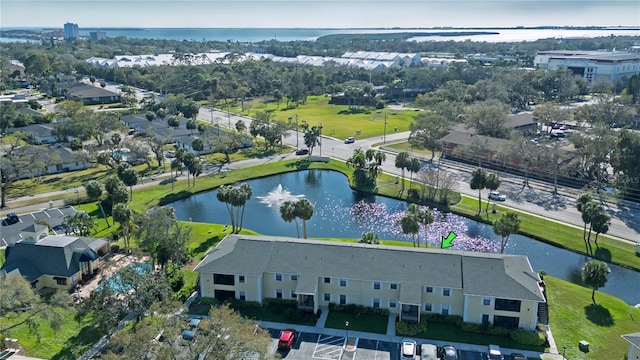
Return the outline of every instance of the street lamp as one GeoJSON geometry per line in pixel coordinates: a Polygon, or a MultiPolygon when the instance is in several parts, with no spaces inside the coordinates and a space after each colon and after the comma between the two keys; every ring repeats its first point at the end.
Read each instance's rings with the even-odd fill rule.
{"type": "Polygon", "coordinates": [[[386,114],[385,115],[384,121],[384,125],[383,142],[383,146],[385,145],[386,141],[386,127],[387,123],[386,114]]]}
{"type": "Polygon", "coordinates": [[[349,323],[350,325],[349,321],[345,321],[346,333],[346,337],[348,343],[348,333],[349,323]]]}
{"type": "Polygon", "coordinates": [[[565,346],[563,346],[563,360],[567,360],[566,359],[565,355],[567,347],[565,346]]]}

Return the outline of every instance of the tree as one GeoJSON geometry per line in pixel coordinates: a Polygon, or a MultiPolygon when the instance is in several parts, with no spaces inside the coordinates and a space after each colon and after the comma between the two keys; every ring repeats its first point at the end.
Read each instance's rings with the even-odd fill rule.
{"type": "Polygon", "coordinates": [[[174,130],[178,128],[180,125],[180,121],[178,117],[176,116],[170,116],[167,120],[167,122],[168,126],[174,129],[174,130]]]}
{"type": "Polygon", "coordinates": [[[137,171],[127,163],[121,163],[118,167],[117,172],[118,170],[118,176],[121,181],[125,185],[129,187],[129,202],[132,198],[132,187],[137,184],[139,176],[137,171]]]}
{"type": "Polygon", "coordinates": [[[592,289],[592,301],[594,305],[596,305],[595,296],[595,291],[600,288],[604,287],[607,281],[607,276],[610,272],[610,270],[605,262],[600,261],[596,260],[586,262],[582,269],[582,279],[583,283],[592,289]]]}
{"type": "Polygon", "coordinates": [[[194,119],[189,119],[186,124],[186,128],[191,131],[191,134],[193,134],[193,130],[196,130],[198,126],[198,124],[196,120],[194,119]]]}
{"type": "MultiPolygon", "coordinates": [[[[593,200],[592,196],[588,193],[581,193],[576,199],[576,209],[582,214],[586,205],[592,202],[593,200]]],[[[584,221],[583,238],[584,241],[586,241],[586,231],[587,221],[584,221]]],[[[583,215],[583,220],[585,219],[583,215]]]]}
{"type": "Polygon", "coordinates": [[[413,179],[413,174],[419,172],[421,168],[421,162],[418,158],[412,157],[409,162],[407,168],[410,174],[410,188],[409,190],[411,194],[411,192],[413,179]]]}
{"type": "Polygon", "coordinates": [[[347,160],[347,166],[353,168],[353,174],[351,179],[356,187],[364,189],[374,189],[376,186],[377,176],[383,163],[386,159],[386,155],[382,152],[369,149],[365,152],[359,148],[354,151],[352,156],[347,160]]]}
{"type": "Polygon", "coordinates": [[[399,169],[401,169],[401,192],[405,191],[404,190],[404,173],[405,169],[409,166],[410,161],[410,157],[408,152],[404,151],[397,154],[395,160],[395,167],[399,169]]]}
{"type": "Polygon", "coordinates": [[[439,140],[451,127],[451,122],[446,117],[434,112],[422,112],[416,117],[415,122],[410,125],[409,143],[415,147],[431,150],[431,159],[435,158],[435,151],[440,148],[440,144],[439,140]]]}
{"type": "Polygon", "coordinates": [[[295,202],[295,215],[302,220],[303,230],[303,238],[306,239],[307,237],[307,232],[306,221],[310,219],[313,215],[314,211],[314,207],[312,203],[308,200],[303,198],[295,202]]]}
{"type": "Polygon", "coordinates": [[[501,217],[493,223],[493,230],[495,234],[501,236],[500,253],[503,254],[511,234],[515,234],[519,231],[520,221],[519,217],[514,213],[503,213],[501,217]]]}
{"type": "Polygon", "coordinates": [[[193,156],[192,160],[188,162],[187,166],[189,174],[193,177],[193,183],[192,187],[196,185],[196,179],[198,176],[202,174],[203,169],[202,162],[198,157],[194,156],[193,156]]]}
{"type": "Polygon", "coordinates": [[[40,326],[44,323],[48,324],[54,331],[58,331],[64,323],[64,314],[61,310],[69,309],[72,305],[71,297],[67,292],[61,291],[55,292],[46,302],[36,293],[34,288],[21,275],[0,278],[0,311],[3,315],[3,322],[0,326],[0,333],[7,335],[15,328],[26,323],[29,332],[36,334],[38,341],[40,341],[40,326]]]}
{"type": "Polygon", "coordinates": [[[94,180],[91,180],[84,185],[87,197],[90,201],[94,201],[98,200],[101,196],[103,191],[101,185],[98,181],[94,180]]]}
{"type": "Polygon", "coordinates": [[[91,83],[93,87],[96,80],[95,76],[91,76],[90,75],[89,80],[91,83]]]}
{"type": "Polygon", "coordinates": [[[202,139],[200,138],[194,138],[192,141],[192,146],[193,150],[199,153],[204,150],[204,143],[202,139]]]}
{"type": "Polygon", "coordinates": [[[506,138],[508,135],[508,130],[505,125],[507,118],[508,111],[503,104],[496,101],[484,101],[472,105],[468,110],[465,116],[465,122],[476,130],[479,135],[483,135],[500,138],[506,138]]]}
{"type": "Polygon", "coordinates": [[[165,207],[160,207],[142,216],[138,224],[139,230],[137,235],[137,239],[141,247],[151,254],[154,264],[160,265],[161,269],[166,269],[168,264],[172,263],[178,266],[183,265],[189,258],[189,252],[186,246],[190,233],[185,227],[176,220],[173,208],[165,207]]]}
{"type": "Polygon", "coordinates": [[[598,235],[602,233],[602,234],[606,234],[609,229],[611,218],[602,208],[603,211],[598,212],[592,220],[592,229],[596,234],[594,242],[598,247],[597,239],[598,241],[598,235]]]}
{"type": "MultiPolygon", "coordinates": [[[[485,188],[491,191],[494,191],[498,189],[501,183],[501,181],[498,175],[494,173],[488,173],[485,179],[485,188]]],[[[487,201],[487,206],[486,204],[485,212],[488,212],[489,201],[487,201]]]]}
{"type": "Polygon", "coordinates": [[[108,197],[111,201],[112,206],[118,203],[122,203],[126,202],[129,197],[129,193],[127,190],[125,185],[120,181],[118,177],[113,176],[106,179],[105,184],[105,189],[108,193],[108,197]]]}
{"type": "Polygon", "coordinates": [[[122,203],[118,203],[113,206],[112,211],[112,216],[114,221],[119,223],[122,230],[123,234],[125,249],[126,253],[129,253],[130,249],[130,242],[131,234],[133,233],[132,229],[134,225],[133,220],[133,212],[126,204],[122,203]]]}
{"type": "Polygon", "coordinates": [[[300,238],[299,229],[297,219],[295,206],[295,202],[291,201],[285,201],[280,207],[280,212],[282,219],[286,222],[290,222],[295,221],[296,227],[297,238],[300,238]]]}
{"type": "Polygon", "coordinates": [[[81,236],[90,236],[93,230],[97,225],[94,218],[90,216],[90,215],[83,211],[79,211],[71,215],[65,217],[63,222],[73,231],[71,232],[77,233],[81,236]]]}
{"type": "Polygon", "coordinates": [[[481,212],[481,192],[486,186],[486,180],[487,176],[485,171],[481,168],[477,168],[472,174],[470,182],[470,188],[473,190],[478,190],[478,216],[481,212]]]}
{"type": "Polygon", "coordinates": [[[378,237],[374,232],[368,231],[370,232],[363,233],[362,237],[359,242],[361,243],[370,244],[379,244],[380,242],[378,237]]]}
{"type": "Polygon", "coordinates": [[[301,127],[303,128],[304,132],[304,142],[309,150],[309,155],[310,157],[316,145],[321,146],[322,125],[316,125],[309,128],[308,124],[304,123],[301,127]]]}
{"type": "MultiPolygon", "coordinates": [[[[413,246],[416,247],[416,241],[415,236],[419,233],[420,229],[420,225],[426,226],[434,222],[434,218],[431,210],[426,208],[424,210],[415,204],[410,204],[400,222],[403,233],[412,235],[413,246]]],[[[418,240],[417,245],[419,248],[419,242],[418,240]]],[[[426,246],[426,239],[425,241],[425,248],[426,246]]]]}
{"type": "Polygon", "coordinates": [[[243,183],[238,186],[223,185],[218,190],[217,195],[217,199],[226,205],[230,218],[232,229],[232,233],[239,233],[242,228],[242,221],[244,213],[244,209],[247,201],[252,197],[252,189],[248,184],[243,183]]]}
{"type": "MultiPolygon", "coordinates": [[[[613,167],[616,175],[618,186],[622,191],[623,195],[629,200],[638,201],[640,198],[640,179],[637,177],[640,172],[640,162],[637,160],[640,159],[640,134],[634,132],[630,130],[625,129],[620,132],[615,141],[614,151],[611,155],[611,164],[613,167]]],[[[635,75],[640,80],[640,76],[635,75]]]]}

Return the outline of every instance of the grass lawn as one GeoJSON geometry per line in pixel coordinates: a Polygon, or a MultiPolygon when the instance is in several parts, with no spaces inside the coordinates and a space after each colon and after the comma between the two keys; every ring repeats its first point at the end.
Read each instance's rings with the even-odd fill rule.
{"type": "Polygon", "coordinates": [[[382,334],[386,334],[388,321],[388,316],[368,314],[356,314],[333,311],[329,311],[328,317],[324,327],[338,329],[346,329],[345,322],[349,320],[349,330],[366,332],[382,334]]]}
{"type": "MultiPolygon", "coordinates": [[[[295,121],[297,115],[299,124],[304,120],[310,125],[323,124],[323,135],[341,139],[354,135],[356,139],[382,136],[384,132],[384,120],[386,115],[387,123],[386,128],[388,133],[392,133],[395,127],[400,132],[409,130],[409,126],[417,114],[415,111],[408,111],[366,108],[361,106],[355,110],[349,110],[347,105],[329,105],[329,96],[309,96],[305,104],[301,104],[296,108],[286,108],[286,103],[281,102],[278,108],[278,103],[257,99],[250,101],[245,101],[245,111],[242,111],[240,102],[231,105],[231,112],[254,117],[257,111],[273,111],[272,118],[285,121],[291,118],[295,121]],[[356,131],[360,131],[360,135],[356,135],[356,131]]],[[[219,102],[218,107],[226,110],[226,106],[219,102]]]]}
{"type": "Polygon", "coordinates": [[[302,318],[298,320],[294,320],[290,319],[283,313],[277,313],[268,308],[262,308],[249,307],[245,308],[240,308],[236,310],[245,317],[249,319],[261,321],[266,321],[282,323],[290,323],[294,324],[301,325],[315,326],[317,320],[313,313],[301,313],[303,314],[302,318]]]}
{"type": "Polygon", "coordinates": [[[621,360],[626,359],[625,355],[629,348],[629,344],[620,336],[640,331],[640,309],[633,309],[623,301],[607,294],[596,292],[596,299],[597,305],[592,305],[590,289],[551,277],[545,277],[549,302],[549,308],[550,324],[557,346],[561,350],[563,346],[567,347],[566,357],[572,360],[593,359],[602,359],[621,360]],[[586,354],[581,352],[578,348],[578,343],[582,339],[590,343],[590,352],[586,354]]]}
{"type": "MultiPolygon", "coordinates": [[[[63,313],[63,323],[59,329],[55,330],[50,327],[47,322],[43,320],[39,320],[39,324],[40,340],[35,333],[30,332],[26,324],[19,325],[8,332],[2,334],[6,336],[19,339],[20,344],[26,351],[29,356],[48,359],[74,359],[79,357],[83,352],[87,350],[103,335],[93,326],[91,317],[87,317],[79,322],[75,321],[73,311],[67,310],[61,310],[63,313]]],[[[21,315],[15,318],[10,318],[5,314],[0,320],[0,328],[17,323],[24,319],[25,315],[21,315]]]]}
{"type": "MultiPolygon", "coordinates": [[[[387,142],[384,146],[385,149],[389,148],[395,150],[399,152],[406,151],[412,154],[417,154],[428,157],[430,159],[432,154],[431,150],[413,147],[408,141],[404,141],[400,142],[395,142],[391,143],[387,142]]],[[[435,153],[435,157],[439,157],[441,152],[437,151],[435,153]]],[[[382,143],[376,143],[371,146],[382,146],[382,143]]]]}
{"type": "MultiPolygon", "coordinates": [[[[521,220],[520,233],[525,235],[577,253],[586,254],[585,244],[582,238],[582,230],[556,222],[514,210],[497,205],[497,214],[483,213],[487,203],[483,200],[482,205],[483,211],[481,216],[476,216],[478,205],[477,198],[463,196],[461,201],[450,208],[453,212],[475,220],[491,223],[499,218],[505,212],[512,212],[517,213],[521,220]]],[[[640,272],[640,259],[635,254],[633,245],[614,240],[605,235],[600,235],[598,239],[598,248],[592,243],[595,258],[604,261],[620,265],[640,272]]]]}

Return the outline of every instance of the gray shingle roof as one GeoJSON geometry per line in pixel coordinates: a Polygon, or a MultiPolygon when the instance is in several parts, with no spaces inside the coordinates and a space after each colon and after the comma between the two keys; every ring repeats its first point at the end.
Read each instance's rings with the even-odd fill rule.
{"type": "Polygon", "coordinates": [[[630,343],[632,344],[639,349],[640,349],[640,332],[635,333],[623,335],[621,336],[630,343]]]}
{"type": "MultiPolygon", "coordinates": [[[[505,298],[545,301],[537,282],[539,277],[532,269],[527,258],[523,256],[394,247],[379,245],[306,240],[290,238],[229,235],[214,248],[210,250],[195,270],[199,272],[210,273],[242,274],[250,276],[260,276],[264,273],[296,273],[302,277],[314,275],[368,281],[397,282],[403,284],[412,284],[463,289],[465,294],[478,295],[488,295],[505,298]]],[[[406,293],[407,300],[414,299],[416,295],[406,293]]]]}

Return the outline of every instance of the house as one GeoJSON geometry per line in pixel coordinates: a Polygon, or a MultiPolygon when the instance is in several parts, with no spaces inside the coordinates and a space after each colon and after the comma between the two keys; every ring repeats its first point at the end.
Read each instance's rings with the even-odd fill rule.
{"type": "Polygon", "coordinates": [[[487,322],[497,326],[534,330],[538,322],[538,305],[545,302],[539,275],[532,269],[527,256],[467,252],[308,240],[280,237],[228,235],[214,248],[209,251],[195,269],[199,274],[200,295],[222,301],[231,298],[262,303],[266,298],[295,299],[300,310],[315,311],[332,303],[354,304],[383,309],[398,315],[400,321],[419,321],[422,313],[432,313],[461,316],[466,322],[479,323],[487,322]]]}
{"type": "Polygon", "coordinates": [[[64,94],[67,99],[80,101],[85,105],[110,104],[120,102],[121,98],[119,94],[108,90],[79,82],[75,82],[71,83],[61,83],[57,85],[59,94],[64,94]]]}
{"type": "Polygon", "coordinates": [[[635,333],[623,335],[621,337],[630,343],[629,349],[627,357],[627,360],[640,360],[640,332],[635,333]]]}
{"type": "MultiPolygon", "coordinates": [[[[210,146],[216,142],[215,138],[222,135],[222,136],[229,135],[229,132],[221,129],[213,127],[203,134],[185,134],[175,137],[175,142],[178,149],[183,149],[195,155],[211,154],[215,150],[210,146]],[[193,141],[198,138],[203,138],[203,150],[199,151],[195,151],[193,148],[193,141]]],[[[242,142],[238,148],[245,148],[253,146],[253,141],[251,137],[247,135],[243,135],[242,142]]]]}
{"type": "Polygon", "coordinates": [[[60,233],[64,231],[64,227],[62,225],[67,217],[76,213],[76,211],[71,205],[67,205],[57,208],[51,207],[40,211],[29,213],[19,215],[19,222],[12,224],[3,223],[0,233],[0,246],[9,246],[27,238],[38,240],[42,237],[49,234],[48,228],[44,229],[42,224],[46,224],[51,227],[52,231],[56,233],[60,233]]]}
{"type": "Polygon", "coordinates": [[[512,114],[508,116],[505,125],[508,129],[513,129],[522,133],[530,134],[534,134],[538,129],[538,123],[536,118],[530,113],[519,113],[517,114],[512,114]]]}
{"type": "Polygon", "coordinates": [[[6,261],[0,269],[0,276],[6,277],[17,276],[23,276],[37,290],[48,288],[72,291],[77,283],[91,279],[98,271],[101,264],[101,257],[110,253],[110,245],[108,239],[71,236],[61,236],[47,235],[45,226],[44,236],[28,237],[6,248],[6,261]]]}
{"type": "Polygon", "coordinates": [[[15,156],[29,161],[32,166],[28,169],[21,169],[20,174],[20,178],[26,178],[86,169],[95,166],[86,157],[84,153],[75,152],[68,148],[60,144],[56,144],[48,146],[39,146],[29,145],[23,146],[14,150],[15,156]]]}
{"type": "Polygon", "coordinates": [[[32,124],[24,127],[14,128],[7,129],[7,134],[12,134],[16,132],[21,132],[25,134],[30,143],[35,144],[40,144],[55,143],[58,141],[57,137],[53,135],[54,124],[32,124]]]}
{"type": "Polygon", "coordinates": [[[477,135],[474,128],[464,128],[467,130],[453,130],[439,140],[442,148],[442,156],[449,157],[459,158],[475,162],[478,161],[478,157],[480,156],[483,162],[489,163],[493,161],[494,155],[509,144],[509,140],[496,138],[482,135],[477,135]],[[471,145],[474,141],[478,141],[483,144],[487,151],[483,154],[469,154],[465,150],[467,146],[471,145]]]}

